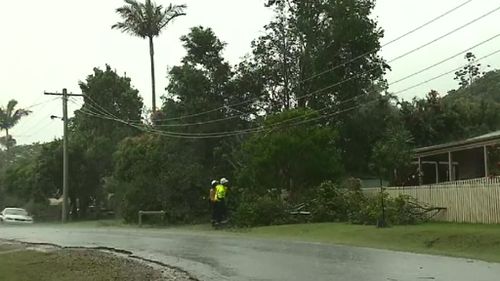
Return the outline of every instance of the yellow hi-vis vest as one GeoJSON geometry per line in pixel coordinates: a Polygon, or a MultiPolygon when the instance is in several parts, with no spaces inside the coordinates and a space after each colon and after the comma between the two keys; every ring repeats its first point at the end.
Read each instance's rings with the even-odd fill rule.
{"type": "Polygon", "coordinates": [[[227,189],[224,185],[223,185],[220,184],[215,187],[215,201],[217,201],[225,198],[227,189]]]}

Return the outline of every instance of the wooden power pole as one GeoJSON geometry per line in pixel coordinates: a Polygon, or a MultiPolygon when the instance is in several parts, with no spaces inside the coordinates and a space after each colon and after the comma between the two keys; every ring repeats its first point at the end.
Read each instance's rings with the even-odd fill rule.
{"type": "Polygon", "coordinates": [[[69,186],[68,181],[69,179],[68,168],[68,116],[67,107],[68,97],[73,96],[84,96],[80,94],[68,94],[67,89],[63,89],[61,93],[50,93],[46,92],[43,94],[47,95],[62,96],[62,103],[63,115],[61,119],[63,120],[63,181],[63,191],[62,214],[62,223],[66,223],[68,219],[69,210],[68,193],[69,186]]]}

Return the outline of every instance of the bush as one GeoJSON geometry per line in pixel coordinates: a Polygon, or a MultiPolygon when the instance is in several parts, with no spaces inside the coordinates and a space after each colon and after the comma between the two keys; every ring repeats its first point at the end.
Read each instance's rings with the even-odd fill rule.
{"type": "MultiPolygon", "coordinates": [[[[385,221],[387,225],[416,224],[427,219],[425,214],[418,212],[410,197],[401,195],[392,199],[387,192],[372,194],[368,196],[362,191],[360,181],[356,179],[349,179],[339,184],[329,181],[323,183],[311,192],[306,205],[307,209],[311,214],[307,221],[320,222],[347,222],[358,224],[378,225],[382,217],[382,210],[385,214],[385,221]],[[382,198],[384,203],[384,208],[382,209],[382,198]]],[[[290,215],[286,204],[276,195],[269,192],[261,196],[243,192],[232,192],[236,200],[232,201],[234,207],[232,216],[235,226],[242,227],[263,226],[267,225],[304,222],[303,217],[290,215]]]]}
{"type": "Polygon", "coordinates": [[[387,192],[378,193],[373,196],[366,196],[361,189],[361,185],[359,180],[349,179],[338,185],[330,181],[325,182],[320,185],[313,194],[312,198],[309,205],[313,222],[348,222],[358,224],[365,224],[376,225],[381,219],[384,208],[386,224],[392,224],[396,225],[403,224],[415,224],[423,221],[427,219],[424,213],[417,212],[414,205],[410,203],[411,197],[401,195],[395,198],[391,198],[387,192]],[[382,210],[382,198],[384,203],[384,207],[382,210]]]}
{"type": "Polygon", "coordinates": [[[266,195],[258,197],[248,198],[250,200],[243,201],[239,204],[232,215],[232,219],[235,225],[239,227],[264,226],[269,225],[286,223],[288,215],[287,216],[285,205],[278,199],[272,198],[272,196],[266,195]]]}
{"type": "Polygon", "coordinates": [[[385,221],[386,225],[403,225],[420,223],[428,219],[425,214],[417,211],[415,206],[410,203],[412,197],[405,195],[400,195],[392,199],[387,192],[379,193],[374,196],[366,197],[366,202],[360,213],[362,219],[359,223],[375,225],[382,219],[382,197],[384,201],[385,221]]]}
{"type": "Polygon", "coordinates": [[[348,208],[345,191],[340,189],[337,185],[330,181],[328,181],[323,183],[317,188],[313,194],[313,198],[309,205],[312,217],[312,221],[319,222],[346,221],[348,217],[348,208]]]}
{"type": "Polygon", "coordinates": [[[417,212],[414,205],[410,204],[411,197],[407,195],[399,195],[399,196],[390,200],[388,207],[389,213],[390,223],[397,225],[411,224],[415,224],[420,223],[427,220],[427,216],[421,212],[417,212]]]}
{"type": "Polygon", "coordinates": [[[28,212],[28,213],[34,217],[35,222],[41,222],[56,221],[60,220],[61,216],[62,206],[51,206],[46,202],[37,202],[29,201],[24,207],[28,212]]]}

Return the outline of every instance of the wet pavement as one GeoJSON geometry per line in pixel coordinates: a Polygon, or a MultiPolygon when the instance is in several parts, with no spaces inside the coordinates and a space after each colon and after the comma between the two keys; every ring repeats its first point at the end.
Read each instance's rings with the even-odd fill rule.
{"type": "Polygon", "coordinates": [[[0,226],[0,239],[13,239],[24,242],[51,243],[62,246],[107,247],[128,250],[143,258],[153,260],[183,269],[199,280],[287,280],[294,281],[323,280],[354,281],[419,281],[426,280],[449,281],[500,281],[500,264],[464,259],[397,252],[382,250],[311,243],[255,239],[197,232],[186,232],[171,230],[100,228],[99,229],[39,226],[0,226]]]}

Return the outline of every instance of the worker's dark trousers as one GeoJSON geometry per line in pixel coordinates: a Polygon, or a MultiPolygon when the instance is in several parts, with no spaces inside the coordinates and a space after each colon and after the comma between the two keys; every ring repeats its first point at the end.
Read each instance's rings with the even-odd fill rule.
{"type": "Polygon", "coordinates": [[[214,209],[215,220],[218,224],[219,223],[226,219],[226,207],[225,202],[223,199],[215,202],[214,209]]]}
{"type": "Polygon", "coordinates": [[[216,203],[217,202],[211,201],[209,202],[210,206],[209,208],[211,216],[211,221],[212,223],[216,221],[217,217],[216,206],[215,207],[216,203]]]}

